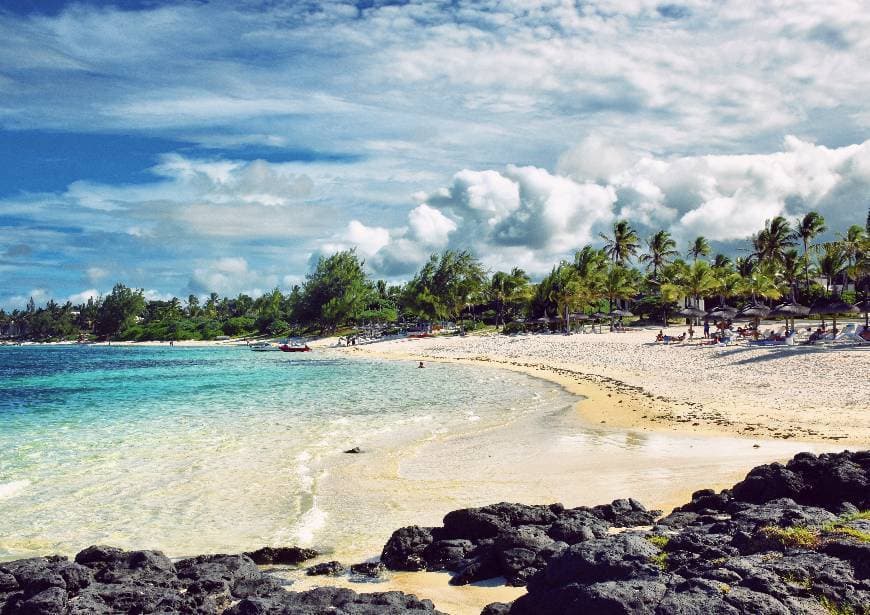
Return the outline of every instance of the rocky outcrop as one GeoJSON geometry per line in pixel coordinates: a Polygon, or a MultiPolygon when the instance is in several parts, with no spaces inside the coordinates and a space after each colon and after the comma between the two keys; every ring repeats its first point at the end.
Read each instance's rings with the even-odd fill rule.
{"type": "Polygon", "coordinates": [[[819,455],[799,454],[786,465],[772,464],[753,469],[744,480],[719,494],[707,489],[694,493],[691,501],[657,522],[651,530],[637,530],[581,541],[552,556],[545,567],[528,581],[528,593],[509,606],[491,605],[489,613],[517,615],[582,613],[656,615],[689,613],[783,615],[791,614],[868,613],[870,592],[870,452],[819,455]]]}
{"type": "MultiPolygon", "coordinates": [[[[148,613],[193,615],[294,613],[300,615],[330,612],[338,615],[401,614],[436,613],[432,604],[397,592],[361,596],[350,590],[320,589],[307,592],[290,592],[283,587],[281,581],[262,571],[249,555],[205,555],[173,562],[159,551],[124,551],[113,547],[93,546],[80,552],[72,562],[63,557],[55,556],[28,559],[0,564],[0,615],[78,615],[148,613]]],[[[262,562],[281,563],[306,558],[308,551],[291,548],[254,551],[262,562]]]]}
{"type": "Polygon", "coordinates": [[[609,505],[568,509],[559,504],[539,506],[504,503],[478,508],[462,509],[448,513],[444,518],[442,527],[432,528],[413,526],[402,528],[393,533],[383,550],[381,559],[388,568],[395,570],[453,571],[452,584],[461,585],[496,577],[505,577],[509,585],[524,586],[530,577],[544,568],[550,559],[572,545],[606,536],[610,528],[652,524],[661,511],[647,511],[637,500],[615,500],[609,505]]]}

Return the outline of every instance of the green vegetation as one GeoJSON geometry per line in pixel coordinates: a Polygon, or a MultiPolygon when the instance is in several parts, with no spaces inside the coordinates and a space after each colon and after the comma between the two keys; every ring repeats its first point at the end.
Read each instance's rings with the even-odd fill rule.
{"type": "Polygon", "coordinates": [[[870,606],[865,606],[859,610],[849,605],[841,605],[825,596],[819,596],[818,599],[823,608],[825,608],[830,615],[870,615],[870,606]]]}
{"type": "Polygon", "coordinates": [[[762,534],[781,543],[783,547],[790,548],[816,549],[821,543],[820,533],[819,529],[802,526],[797,526],[785,528],[773,526],[768,526],[761,529],[762,534]]]}
{"type": "Polygon", "coordinates": [[[0,313],[0,338],[42,340],[77,339],[171,340],[338,332],[375,324],[397,331],[416,321],[453,321],[464,331],[477,331],[488,325],[509,333],[525,330],[525,322],[545,317],[559,321],[550,326],[570,329],[575,314],[629,309],[642,320],[667,323],[670,316],[683,307],[698,306],[703,299],[737,304],[758,300],[771,304],[786,296],[808,305],[830,293],[828,289],[854,285],[857,291],[840,291],[844,300],[866,299],[870,293],[870,226],[852,225],[830,242],[812,243],[826,229],[823,217],[811,211],[793,225],[782,216],[771,219],[751,238],[749,256],[732,259],[718,253],[710,260],[711,245],[703,236],[689,243],[685,261],[668,231],[661,230],[642,241],[628,220],[617,220],[609,233],[601,234],[605,246],[599,250],[588,245],[576,251],[573,259],[559,262],[537,284],[520,268],[489,273],[470,252],[448,250],[432,256],[406,284],[394,285],[368,277],[365,265],[353,249],[320,258],[303,283],[283,292],[277,288],[256,298],[243,294],[233,297],[189,295],[187,299],[147,300],[144,291],[117,283],[109,294],[79,304],[48,302],[41,308],[31,299],[25,308],[0,313]]]}
{"type": "Polygon", "coordinates": [[[650,557],[650,562],[658,567],[662,570],[667,570],[668,564],[668,553],[663,551],[659,553],[650,557]]]}
{"type": "Polygon", "coordinates": [[[647,535],[646,539],[655,546],[660,549],[664,549],[669,542],[670,538],[666,536],[656,535],[648,536],[647,535]]]}

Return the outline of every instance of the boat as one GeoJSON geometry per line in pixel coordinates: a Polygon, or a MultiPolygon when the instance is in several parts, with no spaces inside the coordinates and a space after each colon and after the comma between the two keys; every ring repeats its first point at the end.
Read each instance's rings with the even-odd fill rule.
{"type": "Polygon", "coordinates": [[[250,345],[250,350],[257,352],[280,351],[281,349],[279,346],[268,342],[259,342],[250,345]]]}
{"type": "Polygon", "coordinates": [[[310,352],[311,348],[306,344],[302,346],[291,346],[287,344],[284,344],[278,347],[282,352],[310,352]]]}

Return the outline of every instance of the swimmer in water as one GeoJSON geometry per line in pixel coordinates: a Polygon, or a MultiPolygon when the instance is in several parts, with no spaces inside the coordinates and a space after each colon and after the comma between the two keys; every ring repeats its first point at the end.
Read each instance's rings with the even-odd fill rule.
{"type": "Polygon", "coordinates": [[[421,361],[420,360],[418,367],[419,368],[423,368],[425,367],[423,362],[421,361]]]}

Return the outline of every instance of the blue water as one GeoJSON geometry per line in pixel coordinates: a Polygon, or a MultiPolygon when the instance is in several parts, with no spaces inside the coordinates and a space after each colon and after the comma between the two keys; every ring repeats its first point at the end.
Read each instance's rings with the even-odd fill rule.
{"type": "Polygon", "coordinates": [[[236,551],[266,544],[333,544],[340,529],[329,524],[339,510],[353,505],[353,485],[331,486],[332,493],[323,493],[326,479],[337,468],[358,462],[360,480],[376,479],[382,468],[390,468],[399,452],[427,442],[489,429],[543,409],[568,405],[573,399],[551,384],[508,372],[431,363],[421,371],[415,363],[354,359],[324,350],[306,354],[254,353],[243,347],[208,348],[104,346],[0,347],[0,559],[55,552],[70,553],[96,542],[128,547],[160,548],[177,555],[214,551],[236,551]],[[363,446],[364,456],[344,455],[343,449],[363,446]]]}

